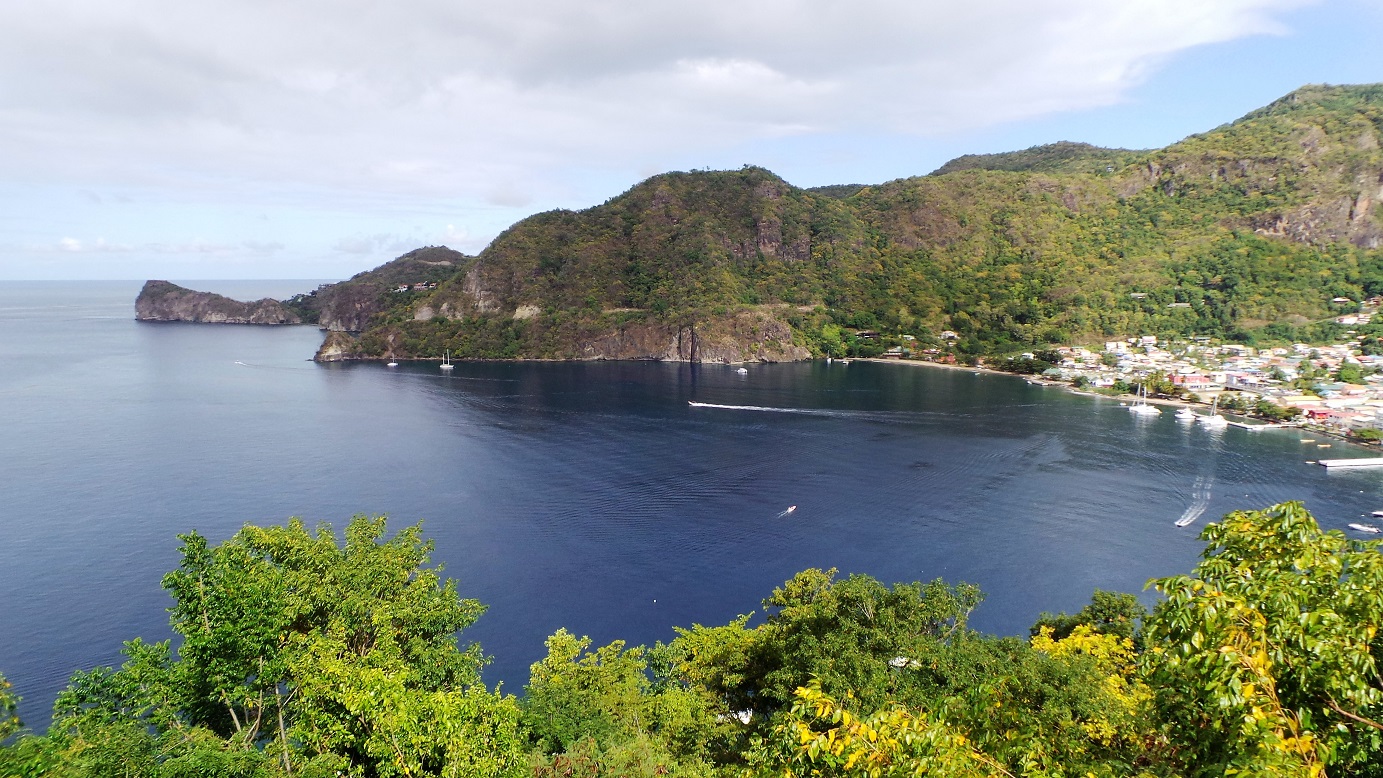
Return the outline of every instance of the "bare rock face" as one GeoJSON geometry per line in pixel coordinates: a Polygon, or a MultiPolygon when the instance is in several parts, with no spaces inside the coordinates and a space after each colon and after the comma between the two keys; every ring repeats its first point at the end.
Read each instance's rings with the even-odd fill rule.
{"type": "Polygon", "coordinates": [[[217,294],[192,290],[162,280],[151,280],[146,282],[135,303],[137,320],[149,321],[276,325],[302,323],[301,319],[281,303],[268,298],[253,302],[241,302],[217,294]]]}
{"type": "Polygon", "coordinates": [[[582,344],[579,356],[584,359],[649,360],[736,364],[744,362],[783,362],[810,359],[810,352],[804,347],[793,343],[791,328],[784,322],[761,311],[743,311],[733,315],[716,318],[693,325],[676,326],[646,322],[626,325],[582,344]]]}
{"type": "Polygon", "coordinates": [[[316,362],[334,362],[368,358],[360,352],[360,346],[358,340],[350,334],[342,331],[328,331],[322,345],[314,357],[316,362]]]}
{"type": "Polygon", "coordinates": [[[388,306],[381,298],[381,288],[374,284],[336,284],[330,289],[322,294],[323,300],[319,316],[319,326],[323,329],[334,332],[358,332],[366,329],[371,318],[388,306]]]}

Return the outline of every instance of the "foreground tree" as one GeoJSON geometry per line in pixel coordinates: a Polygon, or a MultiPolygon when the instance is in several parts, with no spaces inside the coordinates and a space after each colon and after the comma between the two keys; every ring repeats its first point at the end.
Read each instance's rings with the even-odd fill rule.
{"type": "Polygon", "coordinates": [[[713,771],[706,759],[709,743],[716,740],[716,731],[724,726],[703,704],[704,698],[681,685],[655,678],[649,661],[662,649],[626,648],[622,640],[591,650],[591,639],[560,630],[546,641],[548,655],[533,665],[521,705],[523,725],[534,747],[532,759],[535,775],[708,776],[713,771]]]}
{"type": "Polygon", "coordinates": [[[1383,559],[1377,542],[1350,541],[1337,531],[1323,532],[1301,503],[1289,502],[1259,511],[1235,511],[1203,532],[1207,548],[1193,574],[1154,581],[1155,588],[1167,597],[1148,618],[1145,673],[1169,722],[1168,734],[1186,759],[1191,775],[1323,775],[1328,764],[1352,776],[1383,776],[1383,681],[1379,674],[1379,629],[1383,622],[1383,559]]]}
{"type": "Polygon", "coordinates": [[[0,673],[0,742],[19,730],[21,723],[15,712],[19,700],[11,691],[13,685],[0,673]]]}
{"type": "Polygon", "coordinates": [[[459,648],[456,634],[484,612],[479,602],[458,597],[455,582],[426,566],[431,548],[415,525],[386,540],[384,517],[356,517],[347,528],[343,546],[325,526],[312,534],[297,519],[282,527],[248,527],[215,548],[198,534],[183,535],[182,564],[162,581],[175,600],[170,623],[183,640],[175,656],[168,643],[129,642],[123,667],[78,673],[56,702],[51,742],[63,750],[66,775],[230,775],[493,776],[514,774],[522,767],[517,704],[486,691],[478,676],[484,660],[477,646],[459,648]]]}

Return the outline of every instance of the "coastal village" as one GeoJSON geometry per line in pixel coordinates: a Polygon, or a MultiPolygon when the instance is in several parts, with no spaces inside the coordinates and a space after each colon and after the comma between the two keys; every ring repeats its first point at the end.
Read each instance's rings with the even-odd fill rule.
{"type": "MultiPolygon", "coordinates": [[[[1379,444],[1383,437],[1383,355],[1370,346],[1378,341],[1347,328],[1341,341],[1326,345],[1298,343],[1262,349],[1235,343],[1218,343],[1202,336],[1168,341],[1149,334],[1105,341],[1103,347],[1065,346],[1025,353],[1003,365],[989,363],[982,366],[1032,373],[1036,381],[1070,383],[1074,388],[1112,394],[1134,394],[1145,385],[1150,398],[1216,405],[1220,411],[1254,416],[1277,422],[1288,421],[1363,443],[1379,444]],[[1042,367],[1023,371],[1024,366],[1042,367]]],[[[1358,312],[1337,316],[1333,321],[1343,327],[1364,327],[1379,313],[1383,298],[1371,298],[1358,306],[1358,312]]],[[[953,362],[942,348],[916,352],[916,357],[932,361],[953,362]]],[[[896,347],[883,355],[897,359],[909,354],[906,348],[896,347]]],[[[954,333],[942,332],[942,341],[954,338],[954,333]]],[[[1334,305],[1350,304],[1349,300],[1336,298],[1334,305]]]]}

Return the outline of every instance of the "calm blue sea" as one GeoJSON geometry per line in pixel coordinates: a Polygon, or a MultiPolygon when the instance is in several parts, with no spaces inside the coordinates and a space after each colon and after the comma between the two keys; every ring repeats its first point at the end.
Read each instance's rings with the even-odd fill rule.
{"type": "MultiPolygon", "coordinates": [[[[1096,587],[1139,592],[1150,577],[1189,571],[1204,522],[1232,510],[1301,498],[1329,528],[1383,506],[1383,472],[1330,473],[1302,462],[1327,453],[1293,432],[1208,431],[1179,425],[1168,415],[1142,422],[1115,402],[1030,385],[1018,378],[891,364],[804,364],[733,367],[643,363],[462,364],[448,377],[430,364],[316,365],[309,360],[322,338],[317,329],[135,323],[137,282],[0,283],[0,668],[25,698],[20,714],[39,727],[70,672],[116,661],[122,640],[169,637],[160,576],[178,563],[176,534],[194,529],[219,541],[247,522],[276,523],[293,516],[340,525],[355,513],[387,513],[399,526],[420,521],[461,592],[491,607],[466,635],[495,657],[486,678],[518,693],[547,636],[562,626],[603,643],[620,637],[634,643],[671,639],[673,625],[713,624],[754,610],[775,585],[808,566],[868,573],[889,582],[943,578],[978,583],[989,594],[973,623],[988,632],[1021,634],[1043,609],[1078,609],[1096,587]],[[1201,516],[1189,529],[1172,525],[1189,512],[1201,516]]],[[[240,298],[284,297],[316,282],[193,282],[240,298]]]]}

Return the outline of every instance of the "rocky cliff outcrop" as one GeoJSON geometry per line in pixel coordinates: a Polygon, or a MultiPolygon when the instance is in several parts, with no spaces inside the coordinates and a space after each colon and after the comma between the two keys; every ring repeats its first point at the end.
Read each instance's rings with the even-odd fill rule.
{"type": "Polygon", "coordinates": [[[302,319],[278,301],[267,298],[252,302],[242,302],[217,294],[192,290],[161,280],[151,280],[146,282],[135,302],[136,320],[149,321],[275,325],[302,323],[302,319]]]}
{"type": "Polygon", "coordinates": [[[734,315],[713,318],[693,325],[676,326],[644,322],[624,326],[580,344],[579,358],[590,359],[675,361],[712,363],[781,362],[809,359],[811,355],[807,349],[793,343],[792,330],[786,323],[762,311],[744,311],[734,315]]]}
{"type": "Polygon", "coordinates": [[[338,331],[329,331],[314,358],[318,362],[334,362],[363,359],[377,358],[361,353],[359,341],[349,333],[338,331]]]}

